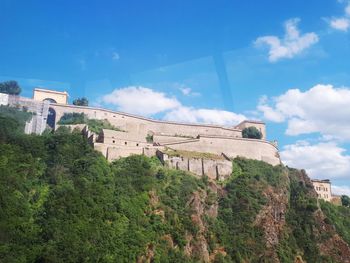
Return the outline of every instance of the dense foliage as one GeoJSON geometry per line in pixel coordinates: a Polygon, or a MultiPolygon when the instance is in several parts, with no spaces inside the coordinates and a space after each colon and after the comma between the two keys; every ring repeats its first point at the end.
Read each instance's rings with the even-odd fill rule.
{"type": "Polygon", "coordinates": [[[0,83],[0,93],[4,93],[12,95],[19,95],[21,93],[21,89],[17,82],[12,80],[11,81],[7,81],[0,83]]]}
{"type": "Polygon", "coordinates": [[[341,197],[341,201],[342,205],[346,207],[350,207],[350,197],[346,195],[342,195],[341,197]]]}
{"type": "Polygon", "coordinates": [[[227,195],[219,201],[220,206],[218,218],[213,223],[213,233],[218,242],[226,247],[230,257],[233,262],[242,262],[247,259],[250,262],[260,262],[262,254],[264,254],[265,246],[262,229],[255,225],[254,221],[258,213],[266,201],[262,192],[270,185],[277,187],[282,186],[286,184],[286,179],[282,174],[282,166],[273,167],[265,163],[257,161],[242,159],[235,159],[234,166],[233,175],[225,187],[227,195]]]}
{"type": "Polygon", "coordinates": [[[74,100],[73,101],[73,105],[82,106],[88,106],[89,104],[89,102],[87,98],[83,97],[82,98],[78,98],[74,100]]]}
{"type": "Polygon", "coordinates": [[[318,238],[313,231],[317,224],[313,214],[317,209],[317,201],[314,196],[310,195],[310,191],[313,189],[311,185],[305,185],[300,180],[298,176],[299,171],[294,169],[289,169],[290,185],[290,208],[286,216],[286,220],[288,225],[285,230],[283,238],[278,249],[279,255],[283,262],[292,263],[295,259],[295,255],[301,254],[307,262],[324,262],[325,259],[320,254],[317,244],[318,238]]]}
{"type": "MultiPolygon", "coordinates": [[[[265,192],[275,189],[290,191],[290,200],[285,229],[277,250],[281,262],[294,262],[296,255],[302,255],[307,262],[334,262],[329,258],[321,256],[316,243],[324,237],[315,235],[315,231],[319,226],[313,215],[318,208],[316,200],[310,193],[310,187],[299,183],[296,170],[288,170],[281,166],[273,167],[263,162],[243,159],[234,159],[232,176],[221,184],[222,194],[217,194],[206,177],[199,179],[184,172],[163,167],[158,159],[139,156],[124,158],[109,164],[101,154],[95,151],[79,133],[65,129],[39,136],[21,134],[20,121],[0,115],[0,262],[133,262],[150,260],[154,262],[199,262],[201,255],[196,252],[196,246],[189,250],[189,243],[204,242],[208,245],[208,251],[211,255],[219,247],[226,252],[215,256],[215,262],[270,262],[270,258],[265,255],[266,241],[263,229],[256,222],[256,217],[269,201],[265,192]],[[197,212],[203,210],[203,230],[194,220],[197,212]],[[203,197],[200,206],[194,209],[194,192],[203,197]],[[217,204],[217,216],[209,216],[205,211],[212,209],[217,204]]],[[[350,240],[349,209],[322,202],[321,207],[325,212],[328,220],[349,244],[350,240]]]]}
{"type": "Polygon", "coordinates": [[[65,113],[58,122],[59,125],[68,125],[83,124],[87,124],[89,128],[92,132],[99,133],[103,129],[107,129],[119,131],[123,131],[122,130],[112,125],[109,121],[105,119],[105,120],[90,119],[83,113],[65,113]]]}
{"type": "Polygon", "coordinates": [[[261,139],[262,137],[262,133],[255,127],[251,126],[251,127],[244,128],[242,132],[242,137],[244,138],[257,139],[261,139]]]}
{"type": "Polygon", "coordinates": [[[321,207],[327,217],[327,220],[333,225],[334,225],[338,232],[346,242],[350,244],[350,209],[346,207],[342,206],[335,206],[328,202],[321,202],[321,207]]]}

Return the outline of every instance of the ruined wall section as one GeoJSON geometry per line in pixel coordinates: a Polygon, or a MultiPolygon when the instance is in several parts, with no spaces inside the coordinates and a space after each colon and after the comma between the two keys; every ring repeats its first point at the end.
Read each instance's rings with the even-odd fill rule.
{"type": "Polygon", "coordinates": [[[1,104],[6,105],[13,107],[24,107],[30,112],[34,113],[31,120],[26,123],[25,130],[25,134],[30,134],[34,133],[37,134],[41,134],[46,128],[46,123],[48,115],[49,102],[37,101],[23,97],[13,95],[9,95],[5,94],[8,96],[1,96],[3,100],[1,104]]]}
{"type": "Polygon", "coordinates": [[[171,168],[190,172],[200,177],[205,176],[213,180],[223,180],[231,176],[232,170],[232,162],[229,160],[215,160],[203,158],[192,158],[182,157],[170,156],[165,153],[161,151],[157,151],[157,155],[160,160],[166,165],[171,168]]]}

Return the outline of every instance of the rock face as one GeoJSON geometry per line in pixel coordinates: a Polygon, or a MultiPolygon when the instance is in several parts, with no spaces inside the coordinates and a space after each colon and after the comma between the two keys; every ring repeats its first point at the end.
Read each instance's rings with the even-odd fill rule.
{"type": "Polygon", "coordinates": [[[256,216],[255,224],[259,226],[263,229],[266,243],[266,251],[264,257],[270,258],[271,262],[280,262],[280,261],[276,252],[276,249],[279,243],[282,231],[286,223],[285,219],[285,215],[288,207],[288,203],[289,193],[286,186],[285,187],[277,189],[276,188],[268,187],[264,194],[268,201],[266,205],[261,209],[260,213],[256,216]]]}
{"type": "Polygon", "coordinates": [[[198,258],[204,262],[209,262],[209,258],[208,245],[206,240],[204,236],[207,229],[207,227],[204,222],[202,218],[206,212],[206,208],[203,201],[206,197],[206,192],[202,191],[195,191],[192,196],[188,203],[188,207],[189,206],[193,212],[191,216],[192,223],[198,228],[196,235],[188,234],[186,237],[187,243],[185,249],[185,254],[191,257],[193,256],[198,258]]]}
{"type": "MultiPolygon", "coordinates": [[[[241,172],[239,167],[231,181],[223,183],[209,178],[201,178],[205,184],[193,189],[189,194],[184,205],[190,227],[182,233],[182,246],[178,242],[178,237],[174,234],[164,233],[160,239],[169,249],[181,253],[191,261],[200,262],[260,262],[282,263],[287,262],[303,263],[308,262],[320,262],[324,259],[330,259],[334,262],[350,263],[350,247],[339,234],[322,211],[317,202],[317,195],[307,174],[302,170],[288,169],[284,167],[274,168],[263,165],[258,169],[248,161],[244,161],[241,172]],[[240,242],[246,246],[255,246],[250,253],[245,253],[244,248],[239,248],[240,242]],[[254,212],[252,205],[256,202],[260,204],[259,208],[254,212]],[[253,230],[256,231],[254,235],[248,236],[253,230]],[[235,215],[230,218],[230,210],[235,215]],[[240,214],[244,218],[238,218],[236,214],[240,214]],[[248,223],[246,217],[252,216],[248,223]],[[239,196],[232,200],[232,195],[239,196]],[[221,230],[214,229],[224,226],[221,230]],[[238,226],[232,228],[232,223],[238,226]],[[237,253],[238,248],[243,252],[237,253]],[[308,251],[310,245],[312,252],[308,251]],[[227,238],[232,241],[227,243],[227,238]],[[230,239],[230,236],[238,237],[230,239]],[[236,187],[240,189],[237,193],[236,187]],[[245,192],[246,188],[251,189],[245,192]],[[251,229],[244,232],[247,228],[251,229]]],[[[158,194],[156,190],[150,190],[148,194],[151,214],[159,216],[163,223],[167,221],[168,208],[162,206],[162,196],[158,194]]],[[[151,262],[157,259],[157,242],[147,244],[142,255],[138,258],[138,262],[151,262]]]]}
{"type": "Polygon", "coordinates": [[[318,246],[321,254],[326,256],[330,256],[337,262],[350,263],[350,248],[348,244],[337,234],[333,226],[329,225],[330,224],[325,223],[325,216],[321,210],[315,211],[315,218],[320,227],[316,231],[319,236],[326,232],[329,236],[329,238],[319,243],[318,246]]]}
{"type": "Polygon", "coordinates": [[[188,234],[186,238],[187,243],[184,250],[186,255],[190,257],[199,259],[201,263],[202,262],[213,262],[216,256],[216,255],[220,254],[226,256],[226,252],[224,247],[219,247],[215,249],[210,253],[207,238],[208,232],[208,228],[207,221],[204,219],[207,217],[215,219],[218,214],[218,209],[219,207],[217,195],[222,193],[222,188],[217,185],[214,181],[210,181],[208,185],[208,191],[197,191],[193,193],[189,201],[188,200],[188,205],[192,211],[191,218],[192,223],[198,228],[196,235],[188,234]]]}

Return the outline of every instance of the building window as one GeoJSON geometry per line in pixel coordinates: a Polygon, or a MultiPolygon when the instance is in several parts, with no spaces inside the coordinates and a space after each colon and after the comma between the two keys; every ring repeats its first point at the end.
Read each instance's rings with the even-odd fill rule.
{"type": "Polygon", "coordinates": [[[115,140],[113,140],[113,143],[115,143],[115,140]]]}
{"type": "Polygon", "coordinates": [[[139,143],[137,143],[136,146],[139,146],[139,143]]]}
{"type": "Polygon", "coordinates": [[[125,145],[127,145],[127,142],[125,142],[125,145]]]}

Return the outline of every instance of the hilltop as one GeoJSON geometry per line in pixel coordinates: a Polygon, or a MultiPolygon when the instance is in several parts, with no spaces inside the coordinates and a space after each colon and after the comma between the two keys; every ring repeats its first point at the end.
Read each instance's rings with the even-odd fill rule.
{"type": "Polygon", "coordinates": [[[309,178],[303,171],[287,168],[281,165],[273,166],[261,161],[238,158],[232,162],[232,175],[221,183],[204,177],[199,178],[190,173],[165,167],[155,157],[151,158],[140,155],[132,156],[108,163],[102,155],[94,150],[80,132],[60,128],[54,133],[46,133],[41,136],[21,134],[22,126],[18,120],[2,116],[0,122],[0,196],[1,203],[0,230],[0,260],[4,262],[210,262],[349,262],[350,254],[349,208],[336,206],[322,201],[318,202],[309,178]]]}

